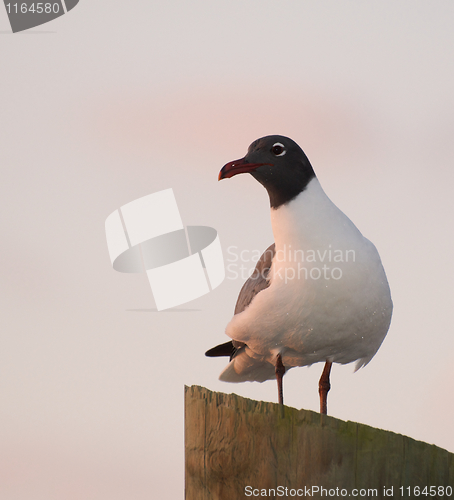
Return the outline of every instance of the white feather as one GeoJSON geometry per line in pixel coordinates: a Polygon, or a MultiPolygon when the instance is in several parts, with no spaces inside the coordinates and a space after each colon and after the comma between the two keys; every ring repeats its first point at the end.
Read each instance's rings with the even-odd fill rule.
{"type": "Polygon", "coordinates": [[[378,253],[375,247],[327,197],[318,180],[314,177],[303,192],[290,202],[270,211],[276,247],[276,252],[270,272],[270,286],[258,294],[244,311],[234,316],[227,326],[226,333],[233,339],[247,344],[247,349],[232,360],[220,376],[221,380],[232,382],[261,381],[274,378],[276,355],[280,352],[285,367],[303,366],[328,360],[344,364],[357,361],[357,369],[370,361],[377,351],[386,335],[391,320],[392,304],[388,282],[378,253]]]}

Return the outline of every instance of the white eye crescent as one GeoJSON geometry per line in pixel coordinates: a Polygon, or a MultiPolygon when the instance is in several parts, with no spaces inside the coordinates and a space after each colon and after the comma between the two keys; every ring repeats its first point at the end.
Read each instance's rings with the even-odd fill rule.
{"type": "Polygon", "coordinates": [[[286,154],[286,150],[284,145],[278,142],[272,146],[271,151],[275,156],[283,156],[286,154]]]}

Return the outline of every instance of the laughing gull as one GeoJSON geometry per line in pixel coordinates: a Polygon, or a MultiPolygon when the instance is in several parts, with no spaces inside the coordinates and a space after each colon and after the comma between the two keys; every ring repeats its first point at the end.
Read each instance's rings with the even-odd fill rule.
{"type": "Polygon", "coordinates": [[[270,199],[272,228],[275,242],[261,256],[254,271],[241,289],[232,319],[226,327],[226,333],[232,340],[206,351],[206,356],[229,356],[231,360],[220,376],[220,380],[228,382],[259,381],[277,378],[279,403],[283,404],[282,378],[286,370],[319,362],[326,363],[319,383],[320,413],[326,414],[330,372],[332,363],[346,364],[356,361],[356,370],[370,362],[384,340],[391,322],[392,304],[389,286],[379,255],[374,245],[366,239],[346,215],[337,208],[324,192],[305,153],[292,139],[277,135],[271,135],[257,140],[251,144],[244,158],[227,163],[219,172],[219,180],[232,177],[241,173],[249,173],[266,188],[270,199]]]}

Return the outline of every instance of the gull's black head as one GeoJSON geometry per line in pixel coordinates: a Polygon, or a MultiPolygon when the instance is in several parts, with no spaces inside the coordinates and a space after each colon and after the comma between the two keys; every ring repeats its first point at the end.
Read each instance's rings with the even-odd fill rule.
{"type": "Polygon", "coordinates": [[[249,147],[247,155],[242,159],[227,163],[221,170],[219,174],[219,180],[231,177],[240,173],[249,173],[267,189],[269,195],[271,208],[276,208],[290,201],[303,191],[315,174],[309,161],[302,149],[292,140],[286,137],[278,135],[271,135],[259,139],[253,142],[249,147]]]}

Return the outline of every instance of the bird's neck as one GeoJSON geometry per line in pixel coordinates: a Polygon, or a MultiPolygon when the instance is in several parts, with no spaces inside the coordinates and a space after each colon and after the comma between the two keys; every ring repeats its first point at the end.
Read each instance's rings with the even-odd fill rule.
{"type": "Polygon", "coordinates": [[[298,168],[290,169],[283,168],[277,172],[272,169],[265,170],[257,169],[250,174],[264,186],[268,193],[271,209],[277,209],[295,199],[302,192],[306,189],[309,184],[315,177],[315,173],[308,159],[304,156],[305,161],[302,161],[298,166],[298,168]]]}
{"type": "Polygon", "coordinates": [[[271,209],[271,220],[274,237],[277,250],[283,250],[290,245],[300,248],[322,245],[328,234],[332,234],[332,226],[336,223],[338,213],[343,215],[329,199],[323,190],[317,178],[314,176],[303,191],[289,202],[282,205],[276,209],[271,209]]]}

